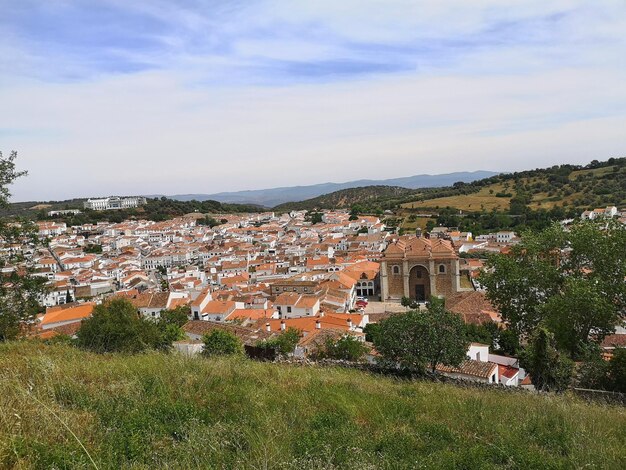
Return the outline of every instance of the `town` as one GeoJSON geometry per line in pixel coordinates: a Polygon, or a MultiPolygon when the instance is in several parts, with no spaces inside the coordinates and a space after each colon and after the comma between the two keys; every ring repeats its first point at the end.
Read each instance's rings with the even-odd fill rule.
{"type": "Polygon", "coordinates": [[[315,0],[133,0],[0,0],[0,469],[252,469],[275,470],[545,469],[626,469],[626,55],[626,2],[618,1],[315,0]]]}
{"type": "MultiPolygon", "coordinates": [[[[314,358],[329,339],[350,336],[369,345],[365,358],[375,364],[377,353],[366,339],[367,325],[407,310],[408,305],[422,309],[431,297],[445,299],[445,307],[471,325],[502,324],[500,313],[492,306],[478,280],[484,261],[473,254],[506,253],[520,240],[514,232],[506,231],[477,236],[446,227],[436,227],[429,232],[399,236],[389,231],[377,216],[356,216],[340,211],[324,211],[319,222],[314,224],[306,210],[280,214],[271,213],[219,215],[220,223],[212,227],[196,223],[205,215],[194,214],[161,222],[136,221],[67,227],[64,223],[37,222],[38,234],[44,245],[27,247],[10,246],[5,249],[19,250],[36,274],[46,280],[48,289],[41,302],[47,310],[38,317],[32,336],[48,340],[56,335],[74,336],[96,305],[118,296],[130,301],[142,317],[158,320],[163,311],[186,307],[189,321],[183,326],[186,337],[173,343],[175,349],[190,354],[202,352],[204,335],[216,328],[231,332],[252,350],[259,343],[291,329],[298,332],[298,341],[290,355],[295,358],[314,358]]],[[[533,388],[531,381],[517,358],[489,351],[489,345],[472,342],[462,363],[455,367],[438,365],[439,373],[469,380],[518,387],[533,388]]],[[[626,214],[612,207],[583,212],[580,219],[613,218],[624,224],[626,214]]],[[[139,199],[109,198],[85,203],[104,210],[110,208],[138,204],[139,199]]],[[[620,328],[602,343],[606,351],[626,343],[626,330],[620,328]]],[[[5,272],[19,266],[5,266],[5,272]]]]}

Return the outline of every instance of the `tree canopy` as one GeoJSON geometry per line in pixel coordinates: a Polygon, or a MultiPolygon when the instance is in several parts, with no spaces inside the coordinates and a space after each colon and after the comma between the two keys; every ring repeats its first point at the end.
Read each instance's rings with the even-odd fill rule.
{"type": "MultiPolygon", "coordinates": [[[[9,250],[0,256],[0,266],[12,265],[15,269],[0,273],[0,341],[16,338],[21,333],[23,325],[33,322],[37,313],[41,310],[40,303],[41,296],[44,292],[45,279],[37,276],[32,276],[32,269],[28,264],[20,250],[9,250]]],[[[0,239],[5,245],[28,246],[34,246],[37,241],[37,233],[33,224],[26,220],[18,219],[9,222],[4,219],[0,219],[0,239]]],[[[7,207],[10,196],[9,186],[19,177],[26,175],[26,171],[17,171],[15,164],[17,154],[14,150],[7,158],[0,151],[0,208],[7,207]]]]}
{"type": "Polygon", "coordinates": [[[466,358],[466,354],[469,343],[466,338],[464,324],[460,316],[447,311],[442,301],[432,298],[427,311],[412,310],[401,314],[396,314],[380,322],[379,331],[373,337],[375,348],[381,355],[385,364],[422,371],[429,369],[434,372],[438,364],[457,366],[466,358]]]}
{"type": "Polygon", "coordinates": [[[228,331],[216,328],[205,334],[203,338],[204,346],[202,354],[206,356],[243,355],[244,349],[242,341],[232,333],[228,331]]]}
{"type": "Polygon", "coordinates": [[[480,276],[480,281],[487,290],[487,297],[500,312],[507,325],[525,338],[529,338],[540,325],[547,327],[554,335],[557,346],[566,351],[574,358],[579,357],[586,344],[593,341],[600,342],[608,334],[612,333],[619,321],[626,318],[626,227],[616,222],[605,220],[601,222],[577,222],[568,231],[557,223],[538,233],[525,233],[520,244],[513,246],[509,254],[498,254],[489,258],[486,271],[480,276]]]}
{"type": "Polygon", "coordinates": [[[77,333],[77,346],[99,353],[118,352],[135,353],[150,349],[169,349],[173,341],[179,339],[179,331],[164,322],[160,324],[152,320],[140,317],[135,307],[127,299],[119,298],[113,298],[102,304],[96,306],[93,311],[92,316],[84,321],[77,333]]]}

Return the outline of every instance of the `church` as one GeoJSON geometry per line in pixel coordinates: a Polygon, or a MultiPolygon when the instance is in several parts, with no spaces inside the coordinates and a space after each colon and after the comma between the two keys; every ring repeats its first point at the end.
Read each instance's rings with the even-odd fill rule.
{"type": "Polygon", "coordinates": [[[388,245],[383,254],[380,267],[381,301],[398,301],[405,297],[421,302],[428,300],[431,296],[448,297],[460,292],[473,289],[461,288],[460,281],[459,258],[449,240],[441,239],[430,239],[412,236],[403,236],[388,245]]]}

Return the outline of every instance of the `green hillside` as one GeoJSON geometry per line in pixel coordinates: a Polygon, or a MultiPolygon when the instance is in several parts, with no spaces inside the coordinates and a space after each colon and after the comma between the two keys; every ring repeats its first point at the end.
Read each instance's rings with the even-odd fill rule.
{"type": "Polygon", "coordinates": [[[573,165],[562,165],[553,167],[499,175],[469,183],[458,183],[450,188],[443,188],[422,192],[418,197],[404,203],[402,207],[411,209],[440,208],[450,207],[465,211],[493,210],[520,212],[522,208],[526,207],[532,210],[544,209],[548,210],[558,207],[582,209],[616,205],[620,207],[626,205],[626,158],[612,158],[605,162],[594,161],[584,167],[573,165]]]}
{"type": "Polygon", "coordinates": [[[0,468],[140,468],[368,468],[625,468],[626,409],[613,406],[591,405],[570,396],[540,396],[519,392],[465,388],[432,383],[400,381],[351,370],[266,364],[234,359],[211,360],[153,353],[134,356],[89,354],[67,347],[28,343],[0,344],[0,468]]]}
{"type": "Polygon", "coordinates": [[[273,210],[280,211],[324,209],[334,209],[349,208],[353,205],[357,204],[367,206],[372,202],[379,205],[381,201],[399,201],[406,197],[415,193],[415,191],[410,189],[396,186],[380,186],[369,186],[346,189],[337,191],[302,201],[286,203],[276,206],[273,210]]]}

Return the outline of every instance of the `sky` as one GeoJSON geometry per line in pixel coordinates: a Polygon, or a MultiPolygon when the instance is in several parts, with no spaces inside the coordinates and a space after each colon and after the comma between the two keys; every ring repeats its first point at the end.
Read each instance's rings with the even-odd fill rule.
{"type": "Polygon", "coordinates": [[[514,171],[564,163],[581,164],[626,155],[626,0],[503,0],[230,0],[0,0],[0,152],[18,151],[18,167],[30,173],[12,186],[13,201],[48,200],[110,195],[205,193],[475,170],[514,171]]]}

